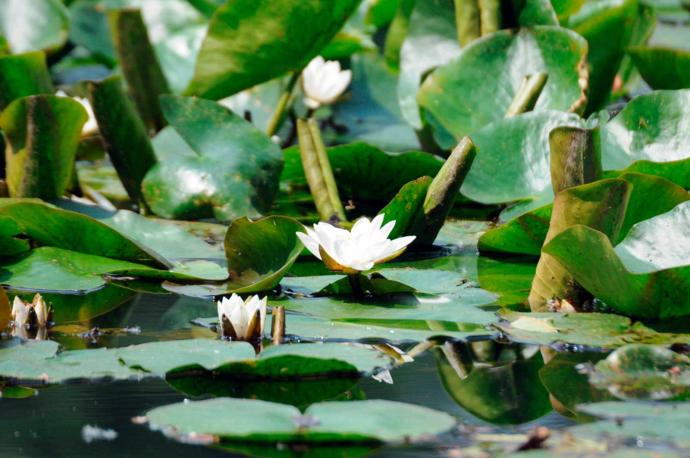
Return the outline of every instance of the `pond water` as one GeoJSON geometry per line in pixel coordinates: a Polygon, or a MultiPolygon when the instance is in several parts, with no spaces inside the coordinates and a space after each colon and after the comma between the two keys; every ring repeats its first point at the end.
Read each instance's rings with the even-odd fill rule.
{"type": "MultiPolygon", "coordinates": [[[[8,420],[0,431],[0,456],[68,456],[72,457],[109,456],[169,456],[234,456],[231,451],[179,443],[132,421],[152,408],[181,401],[189,397],[173,388],[163,380],[146,380],[139,382],[99,382],[80,384],[73,383],[38,388],[36,395],[25,399],[1,399],[3,417],[8,420]],[[83,430],[86,425],[117,431],[117,437],[111,440],[89,440],[83,430]]],[[[487,402],[496,397],[508,399],[517,405],[498,405],[493,407],[509,413],[495,417],[501,425],[482,420],[456,401],[444,386],[438,367],[439,354],[427,350],[410,363],[392,371],[393,384],[382,383],[370,378],[360,380],[350,391],[358,398],[394,400],[417,404],[447,412],[460,420],[461,429],[444,435],[431,447],[384,447],[375,451],[375,456],[399,456],[422,457],[450,453],[457,447],[468,445],[468,437],[461,432],[463,428],[478,429],[484,432],[527,433],[538,424],[560,429],[574,422],[552,410],[531,421],[510,421],[514,409],[528,408],[520,402],[521,393],[485,393],[487,402]]],[[[58,338],[66,349],[124,346],[149,341],[192,337],[200,331],[188,323],[192,318],[211,315],[215,314],[215,305],[209,301],[170,294],[150,294],[140,293],[114,311],[91,321],[89,325],[104,328],[137,326],[141,333],[112,336],[104,335],[95,339],[68,337],[58,338]]],[[[522,372],[508,371],[498,377],[498,385],[507,390],[516,389],[514,377],[522,372]]],[[[518,382],[539,385],[539,378],[518,382]]],[[[512,347],[521,351],[534,354],[529,347],[512,347]]],[[[471,402],[474,409],[485,400],[476,399],[471,402]]],[[[494,352],[506,349],[495,344],[494,352]]],[[[537,365],[542,365],[540,356],[536,353],[537,365]]],[[[530,396],[534,391],[524,390],[524,396],[530,396]]],[[[285,393],[285,402],[290,402],[290,393],[285,393]]]]}

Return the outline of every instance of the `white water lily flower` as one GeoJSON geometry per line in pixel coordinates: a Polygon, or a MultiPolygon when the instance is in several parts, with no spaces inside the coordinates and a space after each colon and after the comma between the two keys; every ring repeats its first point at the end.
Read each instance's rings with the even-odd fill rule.
{"type": "Polygon", "coordinates": [[[316,109],[323,105],[327,105],[333,103],[346,89],[349,85],[352,79],[352,72],[349,70],[342,70],[339,61],[325,61],[320,55],[311,60],[302,73],[302,86],[305,93],[304,104],[311,109],[316,109]]]}
{"type": "Polygon", "coordinates": [[[88,119],[82,129],[82,135],[88,135],[96,133],[98,130],[98,126],[96,118],[94,112],[90,103],[88,99],[79,97],[72,97],[67,94],[64,91],[60,90],[55,95],[62,97],[70,97],[82,105],[82,107],[87,111],[88,119]]]}
{"type": "Polygon", "coordinates": [[[395,225],[395,221],[391,221],[381,227],[385,216],[381,214],[370,220],[364,217],[357,220],[350,231],[339,228],[323,222],[317,223],[312,229],[306,228],[307,234],[298,231],[297,235],[309,251],[323,262],[331,270],[348,274],[354,274],[371,269],[374,265],[386,262],[395,258],[404,252],[407,246],[415,240],[415,236],[402,237],[391,240],[388,237],[395,225]]]}
{"type": "Polygon", "coordinates": [[[250,297],[246,301],[236,294],[232,294],[230,298],[223,297],[221,301],[217,301],[218,316],[220,325],[219,328],[223,337],[228,338],[234,341],[240,340],[247,341],[257,341],[261,339],[263,335],[267,304],[267,297],[261,298],[257,295],[250,297]]]}
{"type": "Polygon", "coordinates": [[[11,312],[12,326],[12,336],[28,339],[34,337],[40,340],[44,340],[47,335],[47,329],[50,324],[51,315],[52,311],[40,294],[36,294],[32,303],[25,302],[19,297],[15,295],[11,312]]]}

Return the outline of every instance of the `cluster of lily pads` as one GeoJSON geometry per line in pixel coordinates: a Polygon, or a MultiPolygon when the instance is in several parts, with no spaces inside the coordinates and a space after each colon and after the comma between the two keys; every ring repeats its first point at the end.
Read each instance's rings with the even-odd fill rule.
{"type": "Polygon", "coordinates": [[[498,439],[479,430],[463,432],[479,447],[466,452],[504,454],[544,446],[563,454],[630,452],[629,439],[647,435],[680,456],[690,448],[681,431],[653,423],[661,412],[682,423],[690,389],[689,330],[682,320],[690,314],[690,15],[685,4],[644,0],[8,0],[0,10],[0,126],[4,156],[0,176],[0,393],[20,398],[45,385],[78,381],[164,379],[174,389],[199,400],[157,407],[144,414],[150,426],[179,441],[242,443],[359,444],[352,456],[370,453],[372,445],[413,441],[441,443],[435,435],[457,430],[457,419],[447,413],[408,403],[363,399],[354,394],[359,379],[370,377],[392,384],[395,370],[430,352],[449,396],[473,416],[494,423],[522,424],[555,410],[587,423],[553,435],[498,439]],[[214,314],[185,309],[179,333],[159,337],[128,325],[102,330],[94,326],[142,294],[176,294],[210,304],[214,314]],[[86,349],[79,343],[108,335],[138,334],[135,344],[86,349]]]}

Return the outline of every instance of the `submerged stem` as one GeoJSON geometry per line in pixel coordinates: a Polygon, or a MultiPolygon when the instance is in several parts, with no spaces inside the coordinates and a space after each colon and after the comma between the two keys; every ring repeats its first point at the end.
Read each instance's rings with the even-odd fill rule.
{"type": "Polygon", "coordinates": [[[275,135],[279,128],[283,120],[285,111],[295,86],[301,74],[301,71],[297,71],[292,74],[284,91],[279,100],[276,108],[269,121],[266,132],[269,137],[275,135]]]}
{"type": "Polygon", "coordinates": [[[338,219],[342,222],[347,221],[343,205],[340,199],[334,175],[326,150],[317,121],[313,118],[309,118],[308,122],[311,135],[314,144],[323,178],[331,204],[338,219]]]}
{"type": "Polygon", "coordinates": [[[361,273],[356,273],[354,274],[348,274],[348,280],[354,297],[358,299],[362,299],[365,295],[361,283],[361,273]]]}
{"type": "Polygon", "coordinates": [[[480,13],[478,0],[454,0],[455,6],[456,25],[459,43],[463,47],[467,45],[481,36],[480,19],[480,13]]]}

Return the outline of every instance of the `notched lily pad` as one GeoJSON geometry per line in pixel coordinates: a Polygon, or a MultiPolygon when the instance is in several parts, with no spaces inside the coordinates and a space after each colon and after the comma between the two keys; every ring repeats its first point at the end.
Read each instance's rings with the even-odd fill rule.
{"type": "Polygon", "coordinates": [[[149,424],[153,429],[161,430],[167,435],[182,441],[188,435],[208,435],[218,437],[221,441],[252,440],[266,442],[291,441],[322,442],[388,442],[419,441],[449,430],[455,423],[455,419],[445,413],[419,406],[390,401],[377,400],[321,403],[310,406],[303,414],[295,407],[261,401],[220,398],[210,400],[172,404],[151,410],[146,415],[149,424]]]}

